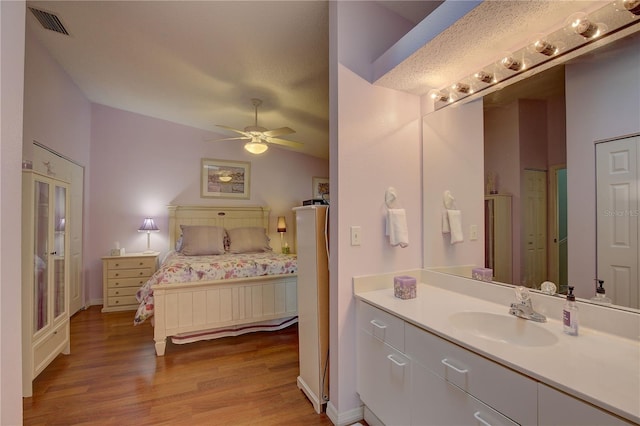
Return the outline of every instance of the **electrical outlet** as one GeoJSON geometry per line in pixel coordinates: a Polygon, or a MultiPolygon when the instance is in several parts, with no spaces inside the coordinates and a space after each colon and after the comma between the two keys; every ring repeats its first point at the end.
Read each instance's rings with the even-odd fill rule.
{"type": "Polygon", "coordinates": [[[470,225],[470,240],[473,241],[477,240],[478,238],[478,229],[477,225],[470,225]]]}
{"type": "Polygon", "coordinates": [[[350,231],[351,229],[351,246],[360,246],[361,244],[361,227],[359,226],[351,226],[350,231]]]}

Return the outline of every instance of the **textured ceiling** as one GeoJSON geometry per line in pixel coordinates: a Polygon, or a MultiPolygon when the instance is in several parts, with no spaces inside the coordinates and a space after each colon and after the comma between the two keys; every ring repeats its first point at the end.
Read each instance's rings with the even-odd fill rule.
{"type": "Polygon", "coordinates": [[[577,11],[590,11],[611,2],[607,1],[501,1],[484,1],[461,19],[414,53],[401,64],[376,81],[378,85],[421,95],[427,94],[431,89],[439,89],[448,85],[503,57],[508,52],[512,52],[531,42],[538,33],[549,33],[562,27],[569,16],[577,11]]]}

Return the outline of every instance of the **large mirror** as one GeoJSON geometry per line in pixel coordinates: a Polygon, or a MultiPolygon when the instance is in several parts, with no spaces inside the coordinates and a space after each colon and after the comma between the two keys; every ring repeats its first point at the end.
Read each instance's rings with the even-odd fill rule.
{"type": "MultiPolygon", "coordinates": [[[[425,253],[425,266],[443,266],[442,270],[469,276],[468,265],[481,263],[482,258],[494,271],[494,281],[537,288],[545,281],[553,281],[558,287],[558,292],[565,292],[568,285],[576,287],[578,296],[587,301],[595,295],[596,279],[601,278],[614,306],[638,309],[640,304],[638,270],[640,255],[638,251],[638,172],[631,180],[636,189],[635,194],[618,207],[605,206],[596,195],[600,171],[596,170],[596,147],[640,131],[640,37],[637,32],[596,50],[485,96],[482,101],[484,152],[483,205],[478,226],[484,229],[482,253],[473,257],[457,255],[469,249],[442,244],[442,256],[425,253]],[[636,251],[627,256],[633,261],[618,273],[615,257],[604,264],[602,229],[610,226],[607,216],[622,220],[617,236],[636,251]]],[[[640,163],[640,148],[636,148],[634,163],[640,163]]],[[[471,210],[467,205],[465,216],[473,217],[471,210]]],[[[425,222],[425,230],[437,226],[425,222]]],[[[464,242],[473,248],[474,242],[468,240],[464,242]]],[[[621,160],[625,167],[630,161],[621,160]]]]}

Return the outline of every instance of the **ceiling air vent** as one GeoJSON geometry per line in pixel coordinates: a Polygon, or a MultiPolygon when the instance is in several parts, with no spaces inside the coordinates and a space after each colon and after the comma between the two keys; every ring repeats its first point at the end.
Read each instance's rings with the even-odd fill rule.
{"type": "Polygon", "coordinates": [[[34,15],[45,29],[57,32],[62,34],[69,35],[68,31],[66,29],[58,17],[54,14],[37,9],[29,7],[29,8],[34,15]]]}

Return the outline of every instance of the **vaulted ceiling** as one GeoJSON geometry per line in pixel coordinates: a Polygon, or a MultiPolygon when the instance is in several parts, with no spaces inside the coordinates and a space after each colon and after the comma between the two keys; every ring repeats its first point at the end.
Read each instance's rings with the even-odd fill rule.
{"type": "MultiPolygon", "coordinates": [[[[68,31],[67,35],[44,29],[32,13],[27,12],[27,30],[32,32],[91,101],[97,103],[203,129],[203,138],[237,136],[215,126],[219,124],[241,129],[254,123],[253,97],[263,100],[258,115],[258,124],[269,129],[289,126],[297,132],[282,138],[304,143],[303,153],[322,158],[329,158],[329,33],[328,2],[323,0],[303,1],[96,1],[29,1],[26,6],[55,14],[68,31]]],[[[379,85],[422,95],[432,88],[439,88],[519,43],[523,43],[535,33],[559,26],[571,12],[603,5],[602,1],[505,1],[483,1],[463,18],[427,43],[374,83],[379,85]]],[[[378,5],[404,18],[408,28],[423,21],[442,1],[377,1],[378,5]]]]}

